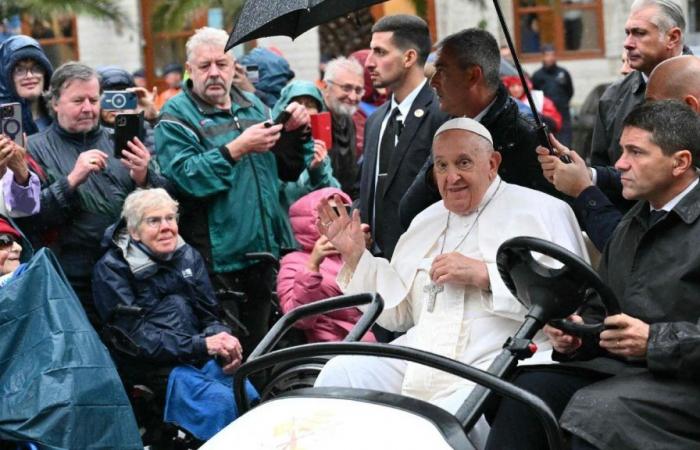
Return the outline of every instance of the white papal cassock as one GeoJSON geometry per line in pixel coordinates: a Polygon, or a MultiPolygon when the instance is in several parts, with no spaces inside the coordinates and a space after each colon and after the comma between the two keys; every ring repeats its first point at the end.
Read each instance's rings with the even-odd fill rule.
{"type": "MultiPolygon", "coordinates": [[[[464,216],[449,214],[442,201],[431,206],[416,217],[398,242],[391,262],[364,252],[354,272],[343,266],[336,280],[345,294],[378,292],[385,300],[385,309],[377,323],[392,331],[407,331],[395,343],[433,352],[485,370],[501,350],[505,340],[515,332],[523,320],[525,310],[505,286],[497,270],[496,259],[497,250],[504,241],[517,236],[529,236],[541,238],[562,246],[589,261],[580,229],[573,212],[566,203],[547,194],[504,182],[497,176],[490,185],[477,211],[464,216]],[[429,270],[433,260],[444,246],[444,253],[455,251],[486,263],[491,285],[490,292],[473,287],[447,283],[437,297],[433,313],[426,310],[427,293],[423,289],[430,284],[429,270]],[[450,225],[445,235],[449,217],[450,225]]],[[[465,398],[471,385],[465,380],[424,366],[369,357],[340,356],[330,362],[319,378],[317,385],[336,386],[346,384],[357,387],[399,391],[403,394],[435,403],[456,393],[465,398]],[[390,379],[398,377],[399,383],[392,389],[390,379]],[[370,362],[372,367],[361,369],[362,362],[370,362]]],[[[551,363],[551,347],[541,333],[535,339],[539,349],[535,356],[525,363],[551,363]]],[[[547,257],[533,255],[540,261],[547,263],[547,257]]]]}

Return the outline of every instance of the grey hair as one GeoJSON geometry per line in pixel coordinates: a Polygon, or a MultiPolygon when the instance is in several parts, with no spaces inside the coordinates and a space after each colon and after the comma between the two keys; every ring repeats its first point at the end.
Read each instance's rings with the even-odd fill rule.
{"type": "Polygon", "coordinates": [[[632,13],[644,8],[653,6],[657,8],[659,13],[652,16],[651,20],[659,29],[664,34],[674,27],[678,27],[681,31],[681,43],[683,43],[683,37],[686,27],[686,21],[681,6],[672,0],[635,0],[630,9],[632,13]]]}
{"type": "MultiPolygon", "coordinates": [[[[186,43],[186,58],[188,62],[192,62],[194,51],[199,47],[204,45],[216,47],[220,47],[223,51],[228,41],[229,35],[225,30],[209,27],[203,27],[196,30],[186,43]]],[[[235,59],[233,52],[231,50],[226,53],[235,59]]]]}
{"type": "Polygon", "coordinates": [[[61,95],[64,89],[74,80],[78,80],[86,82],[96,78],[101,86],[101,78],[98,72],[94,69],[82,63],[72,61],[63,64],[54,72],[50,80],[49,89],[44,95],[46,101],[50,104],[52,100],[57,100],[61,95]]]}
{"type": "Polygon", "coordinates": [[[171,207],[176,213],[179,205],[168,193],[164,188],[153,188],[151,189],[138,189],[127,196],[123,206],[121,216],[126,222],[128,231],[135,231],[142,222],[147,211],[154,208],[171,207]]]}
{"type": "Polygon", "coordinates": [[[326,64],[323,81],[331,81],[335,80],[338,71],[344,69],[354,73],[364,79],[364,69],[357,60],[344,57],[339,57],[330,61],[326,64]]]}

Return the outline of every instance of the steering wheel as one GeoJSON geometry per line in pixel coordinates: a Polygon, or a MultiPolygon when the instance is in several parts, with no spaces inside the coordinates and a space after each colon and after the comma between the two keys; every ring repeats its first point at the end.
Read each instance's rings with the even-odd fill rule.
{"type": "Polygon", "coordinates": [[[513,295],[526,307],[530,310],[528,314],[559,329],[575,335],[600,333],[604,328],[603,323],[574,323],[566,318],[578,310],[580,306],[591,299],[591,291],[597,293],[606,310],[606,316],[621,313],[617,299],[612,291],[600,278],[590,265],[576,255],[560,246],[538,238],[524,236],[510,239],[499,247],[497,255],[497,266],[502,279],[513,295]],[[530,252],[536,252],[554,259],[564,266],[558,268],[551,268],[536,261],[530,252]]]}

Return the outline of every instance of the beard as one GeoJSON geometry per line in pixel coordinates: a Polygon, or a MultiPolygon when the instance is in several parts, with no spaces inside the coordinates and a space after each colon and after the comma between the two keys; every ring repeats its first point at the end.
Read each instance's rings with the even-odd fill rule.
{"type": "Polygon", "coordinates": [[[358,107],[357,105],[352,105],[345,103],[339,101],[335,99],[329,99],[327,106],[332,113],[336,115],[349,117],[353,115],[357,111],[358,107]]]}

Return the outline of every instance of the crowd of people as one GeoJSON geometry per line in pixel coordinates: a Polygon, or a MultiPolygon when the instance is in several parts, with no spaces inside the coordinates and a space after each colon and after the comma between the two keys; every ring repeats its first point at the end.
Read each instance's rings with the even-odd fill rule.
{"type": "MultiPolygon", "coordinates": [[[[602,319],[596,305],[580,309],[571,320],[604,320],[607,327],[599,336],[578,337],[547,325],[534,339],[540,350],[510,380],[541,397],[560,418],[574,449],[690,448],[698,445],[698,346],[700,309],[695,309],[698,264],[691,247],[698,221],[698,159],[700,155],[700,62],[685,46],[683,10],[669,0],[635,0],[625,26],[624,52],[631,71],[603,92],[589,148],[573,149],[569,103],[574,92],[570,74],[557,64],[553,48],[543,45],[543,66],[526,83],[542,92],[535,112],[523,107],[524,89],[519,78],[501,75],[501,52],[495,37],[483,29],[469,28],[432,43],[426,22],[412,15],[385,16],[373,25],[369,49],[328,60],[320,80],[299,80],[277,49],[256,48],[239,61],[225,49],[229,33],[206,26],[187,40],[184,67],[173,63],[163,70],[169,88],[159,94],[138,83],[137,75],[115,66],[95,68],[73,61],[54,69],[36,41],[24,35],[8,37],[0,46],[0,104],[19,103],[24,136],[0,135],[0,289],[8,289],[31,265],[26,249],[47,247],[54,253],[89,322],[105,344],[126,387],[146,384],[165,405],[165,419],[183,425],[196,413],[205,418],[188,427],[197,439],[206,440],[235,418],[233,398],[225,383],[268,331],[276,291],[282,311],[341,294],[378,292],[386,303],[377,327],[362,339],[418,347],[486,370],[526,312],[500,278],[496,262],[497,247],[514,236],[528,235],[556,243],[587,261],[601,259],[598,272],[617,296],[623,313],[602,319]],[[145,130],[122,148],[115,148],[115,123],[121,113],[141,113],[145,130]],[[138,101],[135,110],[105,108],[101,101],[103,91],[131,91],[138,101]],[[541,145],[532,116],[539,113],[551,129],[555,155],[541,145]],[[263,252],[280,261],[280,266],[248,256],[263,252]],[[222,302],[224,293],[237,293],[239,300],[222,302]]],[[[364,388],[409,395],[456,411],[474,386],[456,377],[411,363],[364,356],[331,358],[317,379],[317,385],[364,388]]],[[[484,448],[545,449],[545,433],[521,404],[494,399],[470,437],[484,448]]],[[[298,324],[309,342],[341,340],[362,314],[354,309],[310,318],[298,324]]],[[[246,388],[257,396],[254,378],[246,388]]]]}

